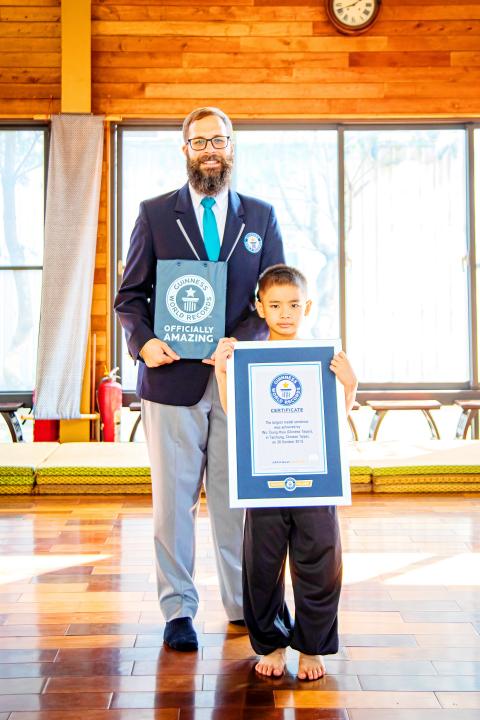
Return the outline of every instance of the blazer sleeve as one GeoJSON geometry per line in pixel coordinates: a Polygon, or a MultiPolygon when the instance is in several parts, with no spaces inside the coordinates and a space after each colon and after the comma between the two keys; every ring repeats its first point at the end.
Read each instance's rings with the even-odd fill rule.
{"type": "Polygon", "coordinates": [[[154,337],[151,304],[152,295],[155,282],[156,264],[156,259],[153,249],[152,234],[143,201],[140,205],[139,214],[132,233],[125,269],[121,285],[114,302],[114,308],[124,329],[129,352],[135,361],[139,358],[139,352],[145,343],[154,337]]]}
{"type": "MultiPolygon", "coordinates": [[[[282,238],[275,212],[273,207],[271,207],[263,245],[259,273],[259,275],[270,266],[281,263],[285,263],[284,251],[282,238]]],[[[255,308],[255,297],[252,296],[247,316],[237,326],[232,332],[232,336],[239,340],[263,340],[267,338],[268,334],[268,329],[264,320],[259,317],[255,308]]]]}

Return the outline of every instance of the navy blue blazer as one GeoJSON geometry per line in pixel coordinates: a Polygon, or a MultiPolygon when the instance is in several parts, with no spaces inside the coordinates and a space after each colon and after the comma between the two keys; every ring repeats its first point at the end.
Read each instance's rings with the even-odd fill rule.
{"type": "MultiPolygon", "coordinates": [[[[176,222],[179,218],[201,260],[208,260],[187,184],[179,190],[141,202],[137,220],[133,230],[123,278],[114,306],[125,332],[128,349],[134,359],[140,359],[137,384],[137,395],[141,398],[164,404],[188,406],[196,404],[203,396],[212,368],[198,360],[182,360],[156,368],[148,368],[139,356],[139,351],[147,341],[155,337],[153,330],[156,272],[157,259],[196,259],[176,222]]],[[[258,316],[252,304],[257,281],[261,272],[271,265],[284,262],[283,243],[273,207],[257,199],[238,194],[230,190],[226,222],[219,260],[226,260],[244,223],[240,239],[228,263],[226,313],[226,334],[244,340],[265,340],[267,333],[265,323],[258,316]],[[262,240],[262,247],[257,253],[246,247],[244,239],[248,233],[256,233],[262,240]]]]}

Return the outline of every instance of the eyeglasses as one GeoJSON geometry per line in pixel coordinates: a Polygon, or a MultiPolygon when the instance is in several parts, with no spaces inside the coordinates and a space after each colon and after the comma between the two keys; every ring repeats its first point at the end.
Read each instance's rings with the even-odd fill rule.
{"type": "Polygon", "coordinates": [[[230,138],[229,136],[216,136],[209,139],[199,137],[187,140],[187,142],[194,151],[201,151],[207,148],[209,141],[214,149],[225,149],[228,145],[230,138]]]}

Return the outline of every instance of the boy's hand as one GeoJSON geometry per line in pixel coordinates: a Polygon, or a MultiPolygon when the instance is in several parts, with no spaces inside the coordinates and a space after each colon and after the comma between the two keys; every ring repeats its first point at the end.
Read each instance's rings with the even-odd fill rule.
{"type": "Polygon", "coordinates": [[[337,378],[344,387],[348,389],[356,389],[357,385],[357,379],[348,359],[345,352],[341,351],[333,357],[329,368],[333,371],[337,378]]]}
{"type": "Polygon", "coordinates": [[[236,340],[235,338],[223,338],[219,340],[217,347],[210,360],[214,361],[207,364],[215,364],[215,373],[226,373],[226,365],[227,359],[231,357],[233,353],[236,340]]]}
{"type": "MultiPolygon", "coordinates": [[[[215,350],[212,354],[210,358],[206,358],[202,360],[202,363],[209,365],[216,366],[216,354],[219,348],[221,343],[224,341],[230,341],[233,343],[237,342],[236,338],[231,337],[231,338],[221,338],[215,350]]],[[[223,371],[224,373],[226,370],[226,365],[223,371]]]]}

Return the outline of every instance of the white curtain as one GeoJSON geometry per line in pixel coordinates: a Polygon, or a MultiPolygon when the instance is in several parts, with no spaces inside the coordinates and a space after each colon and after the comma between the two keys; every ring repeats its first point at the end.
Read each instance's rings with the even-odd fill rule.
{"type": "Polygon", "coordinates": [[[36,383],[36,396],[35,417],[41,419],[73,419],[80,417],[80,401],[89,327],[93,286],[103,150],[103,117],[86,115],[60,115],[52,117],[46,208],[44,260],[36,383]]]}

